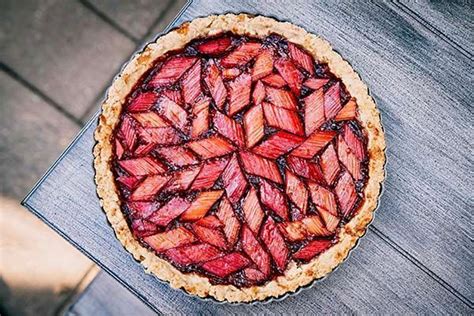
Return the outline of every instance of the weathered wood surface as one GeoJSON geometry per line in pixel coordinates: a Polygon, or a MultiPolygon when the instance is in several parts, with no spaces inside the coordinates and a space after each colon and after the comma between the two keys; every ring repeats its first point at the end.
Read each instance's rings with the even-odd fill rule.
{"type": "Polygon", "coordinates": [[[71,306],[64,314],[68,316],[84,316],[88,315],[101,316],[133,315],[148,316],[156,314],[151,309],[126,289],[116,282],[117,281],[104,272],[100,272],[93,281],[84,291],[79,298],[77,303],[71,306]]]}
{"type": "Polygon", "coordinates": [[[191,298],[145,274],[116,240],[98,204],[94,186],[91,151],[93,145],[92,134],[96,122],[90,125],[26,202],[36,213],[141,298],[163,313],[219,313],[324,312],[396,313],[431,311],[435,313],[468,313],[472,307],[472,248],[470,202],[472,198],[469,170],[473,167],[470,155],[472,127],[470,105],[473,101],[470,86],[472,79],[470,60],[446,42],[394,5],[362,2],[329,2],[308,4],[302,1],[285,2],[239,1],[206,1],[192,2],[178,21],[183,21],[212,13],[237,12],[263,13],[296,23],[325,38],[351,63],[368,85],[382,113],[388,144],[387,178],[384,195],[372,229],[344,265],[324,281],[294,297],[266,305],[220,305],[191,298]]]}
{"type": "Polygon", "coordinates": [[[400,10],[413,14],[415,19],[431,30],[440,37],[451,44],[464,54],[468,55],[472,60],[472,55],[474,51],[474,2],[469,0],[449,1],[438,1],[419,0],[415,1],[405,0],[394,2],[400,10]]]}

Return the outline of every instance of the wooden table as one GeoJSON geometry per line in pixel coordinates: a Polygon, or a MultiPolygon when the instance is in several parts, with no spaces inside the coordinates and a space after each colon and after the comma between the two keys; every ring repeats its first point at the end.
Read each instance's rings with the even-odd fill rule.
{"type": "MultiPolygon", "coordinates": [[[[290,21],[326,38],[350,62],[370,88],[381,112],[387,140],[387,178],[381,204],[372,225],[358,247],[341,267],[322,282],[282,301],[267,304],[245,305],[218,304],[190,297],[147,275],[117,240],[100,207],[95,191],[92,162],[93,132],[96,126],[96,118],[89,123],[24,200],[26,206],[156,312],[168,314],[223,313],[350,313],[404,313],[408,312],[443,313],[469,313],[473,312],[472,181],[472,105],[474,101],[472,93],[473,7],[454,3],[400,2],[332,1],[312,3],[306,1],[225,1],[195,0],[189,2],[172,25],[212,13],[243,12],[267,15],[290,21]]],[[[86,292],[98,297],[83,296],[82,301],[90,303],[73,307],[72,314],[87,310],[99,312],[94,305],[100,303],[102,313],[136,311],[151,313],[150,309],[128,297],[129,293],[112,290],[116,285],[105,275],[101,275],[86,292]]]]}

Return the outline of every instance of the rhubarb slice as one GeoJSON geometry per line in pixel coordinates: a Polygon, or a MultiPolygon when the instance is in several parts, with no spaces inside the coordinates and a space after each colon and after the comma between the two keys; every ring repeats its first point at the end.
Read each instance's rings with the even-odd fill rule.
{"type": "Polygon", "coordinates": [[[242,229],[242,248],[243,250],[255,264],[258,268],[263,274],[268,275],[271,269],[270,264],[271,259],[267,252],[266,252],[255,237],[253,232],[246,226],[244,225],[242,229]]]}
{"type": "Polygon", "coordinates": [[[164,85],[169,85],[173,84],[180,79],[183,74],[196,62],[197,58],[193,57],[180,57],[174,57],[165,62],[159,71],[154,75],[149,84],[154,87],[158,87],[164,85]]]}
{"type": "Polygon", "coordinates": [[[242,126],[232,119],[223,114],[218,111],[215,111],[213,123],[219,133],[225,137],[229,139],[241,147],[244,145],[244,134],[242,126]]]}
{"type": "Polygon", "coordinates": [[[318,208],[322,208],[326,210],[335,216],[339,215],[337,211],[337,206],[335,197],[333,193],[327,189],[323,187],[313,183],[309,183],[309,188],[311,195],[311,197],[314,203],[318,208]]]}
{"type": "Polygon", "coordinates": [[[197,101],[193,106],[192,110],[194,118],[193,119],[191,129],[191,137],[196,138],[208,130],[209,126],[209,107],[210,101],[207,97],[197,101]]]}
{"type": "Polygon", "coordinates": [[[236,252],[234,252],[219,258],[209,261],[202,265],[202,268],[209,273],[218,277],[223,278],[248,266],[250,263],[249,259],[248,259],[241,254],[236,252]]]}
{"type": "Polygon", "coordinates": [[[256,144],[263,138],[264,134],[264,117],[262,107],[259,105],[253,107],[246,112],[244,116],[244,126],[246,138],[246,144],[248,148],[252,147],[256,144]]]}
{"type": "Polygon", "coordinates": [[[298,147],[292,151],[292,155],[303,158],[311,158],[315,155],[329,143],[333,139],[337,132],[331,131],[317,131],[312,134],[298,147]]]}
{"type": "Polygon", "coordinates": [[[167,97],[163,96],[159,101],[159,113],[165,118],[169,121],[175,126],[184,132],[187,122],[187,114],[185,110],[176,103],[167,97]]]}
{"type": "Polygon", "coordinates": [[[285,86],[286,85],[286,81],[280,75],[276,74],[270,74],[262,79],[261,81],[266,85],[268,85],[277,88],[281,88],[285,86]]]}
{"type": "Polygon", "coordinates": [[[172,174],[172,178],[168,184],[166,190],[171,192],[176,191],[183,191],[188,190],[191,184],[197,176],[201,169],[201,166],[195,166],[187,169],[183,169],[172,174]]]}
{"type": "Polygon", "coordinates": [[[223,109],[223,106],[227,98],[227,91],[221,76],[220,70],[219,69],[213,60],[210,60],[208,66],[206,75],[204,80],[216,105],[218,109],[223,109]]]}
{"type": "Polygon", "coordinates": [[[321,125],[325,122],[324,109],[324,95],[322,89],[315,91],[308,96],[303,100],[304,104],[305,114],[305,134],[308,136],[318,129],[319,129],[321,125]]]}
{"type": "Polygon", "coordinates": [[[147,112],[134,113],[133,118],[139,122],[142,127],[147,128],[157,128],[168,127],[169,125],[167,122],[156,113],[152,111],[147,112]]]}
{"type": "Polygon", "coordinates": [[[222,71],[222,75],[224,79],[229,80],[235,79],[237,77],[242,73],[240,69],[238,68],[224,68],[222,71]]]}
{"type": "Polygon", "coordinates": [[[332,232],[327,229],[326,228],[324,224],[318,216],[310,216],[303,219],[302,218],[302,222],[307,230],[309,234],[315,235],[318,236],[329,236],[333,234],[332,232]]]}
{"type": "Polygon", "coordinates": [[[296,99],[291,91],[270,87],[266,87],[266,94],[270,103],[279,107],[295,111],[297,110],[297,103],[296,99]]]}
{"type": "Polygon", "coordinates": [[[357,106],[356,102],[354,98],[351,98],[344,106],[335,117],[334,120],[339,121],[352,120],[356,118],[357,116],[357,106]]]}
{"type": "Polygon", "coordinates": [[[132,201],[143,201],[152,200],[156,195],[166,184],[170,180],[169,176],[155,175],[151,175],[146,177],[132,193],[129,198],[132,201]]]}
{"type": "Polygon", "coordinates": [[[267,76],[268,75],[272,73],[273,69],[273,55],[272,51],[268,50],[264,50],[261,54],[258,55],[255,61],[252,71],[252,80],[255,81],[267,76]]]}
{"type": "Polygon", "coordinates": [[[314,70],[314,61],[312,57],[307,53],[294,44],[292,43],[288,43],[289,53],[290,51],[290,56],[296,64],[303,68],[306,71],[311,75],[314,75],[315,71],[314,70]]]}
{"type": "Polygon", "coordinates": [[[327,119],[330,119],[336,116],[339,111],[341,110],[342,106],[341,107],[340,90],[340,86],[339,82],[337,82],[329,88],[326,92],[324,96],[324,103],[325,115],[327,119]]]}
{"type": "Polygon", "coordinates": [[[245,171],[248,173],[262,177],[281,184],[283,183],[277,164],[273,161],[265,158],[258,155],[253,154],[249,152],[240,152],[241,161],[243,164],[245,171]]]}
{"type": "Polygon", "coordinates": [[[305,86],[311,89],[316,90],[321,88],[329,82],[329,79],[325,79],[309,78],[304,82],[304,86],[305,86]]]}
{"type": "Polygon", "coordinates": [[[226,194],[228,198],[231,203],[236,203],[241,197],[245,191],[247,187],[247,181],[244,174],[241,170],[236,154],[234,154],[222,174],[222,181],[225,188],[226,194]]]}
{"type": "Polygon", "coordinates": [[[331,240],[315,240],[310,242],[292,255],[296,259],[305,260],[307,261],[313,258],[317,255],[323,252],[333,245],[331,240]]]}
{"type": "Polygon", "coordinates": [[[348,124],[344,126],[344,131],[343,136],[345,141],[351,150],[357,157],[359,160],[363,160],[365,157],[364,145],[363,143],[348,124]]]}
{"type": "Polygon", "coordinates": [[[342,135],[339,135],[338,140],[338,155],[339,159],[355,180],[359,180],[361,177],[361,171],[360,162],[356,156],[349,147],[345,141],[342,135]]]}
{"type": "Polygon", "coordinates": [[[186,106],[183,99],[182,92],[181,90],[177,90],[174,88],[170,89],[167,89],[163,91],[163,95],[174,102],[180,106],[182,106],[186,107],[186,106]]]}
{"type": "Polygon", "coordinates": [[[277,188],[273,185],[266,181],[262,179],[260,189],[260,195],[262,204],[274,211],[278,216],[284,220],[289,220],[289,212],[288,203],[284,194],[277,188]]]}
{"type": "Polygon", "coordinates": [[[158,174],[162,173],[166,171],[166,166],[151,157],[145,157],[141,158],[137,158],[125,160],[118,161],[118,163],[122,169],[126,171],[129,174],[135,176],[145,176],[151,174],[158,174]]]}
{"type": "Polygon", "coordinates": [[[255,85],[252,95],[252,100],[254,105],[260,105],[264,99],[266,95],[266,90],[264,84],[260,81],[258,81],[255,85]]]}
{"type": "Polygon", "coordinates": [[[344,216],[348,216],[352,210],[357,200],[357,195],[352,177],[345,171],[340,178],[335,188],[335,193],[338,199],[341,211],[344,216]]]}
{"type": "Polygon", "coordinates": [[[229,107],[228,114],[231,116],[235,114],[241,110],[248,105],[250,101],[251,85],[251,76],[247,74],[242,74],[233,81],[229,83],[229,107]]]}
{"type": "Polygon", "coordinates": [[[229,67],[242,66],[244,65],[258,55],[261,49],[261,44],[254,42],[245,42],[221,60],[221,66],[229,68],[229,67]]]}
{"type": "Polygon", "coordinates": [[[190,105],[193,104],[196,99],[201,93],[201,62],[199,59],[183,77],[182,84],[181,82],[182,88],[183,98],[186,104],[190,105]]]}
{"type": "Polygon", "coordinates": [[[125,187],[129,190],[133,189],[141,180],[142,178],[141,176],[137,177],[133,176],[121,176],[117,178],[118,183],[119,182],[125,187]]]}
{"type": "Polygon", "coordinates": [[[133,218],[136,219],[144,219],[148,217],[160,207],[159,203],[155,201],[151,202],[144,202],[138,201],[140,202],[127,202],[126,204],[131,213],[130,213],[133,218]]]}
{"type": "Polygon", "coordinates": [[[156,144],[165,145],[178,144],[181,140],[177,132],[174,128],[170,127],[166,127],[164,128],[146,128],[140,130],[139,134],[141,139],[146,142],[156,144]]]}
{"type": "Polygon", "coordinates": [[[318,211],[325,224],[327,229],[332,232],[334,232],[336,229],[340,221],[340,219],[339,217],[334,215],[330,212],[323,208],[318,208],[318,211]]]}
{"type": "Polygon", "coordinates": [[[269,103],[262,102],[264,114],[268,124],[273,127],[279,128],[294,134],[300,135],[304,135],[303,127],[297,113],[286,109],[281,107],[275,106],[269,103]]]}
{"type": "Polygon", "coordinates": [[[279,58],[275,63],[275,67],[279,73],[284,79],[288,84],[293,93],[297,96],[299,96],[302,83],[303,77],[301,73],[289,59],[283,58],[279,58]]]}
{"type": "Polygon", "coordinates": [[[192,225],[195,234],[202,242],[210,244],[224,250],[228,249],[227,248],[227,244],[226,239],[224,233],[220,228],[212,227],[207,227],[199,224],[202,220],[192,225]]]}
{"type": "Polygon", "coordinates": [[[132,151],[137,141],[137,135],[136,128],[134,122],[132,118],[128,116],[125,116],[121,124],[120,128],[120,132],[123,138],[126,148],[130,151],[132,151]]]}
{"type": "Polygon", "coordinates": [[[321,183],[324,183],[324,178],[320,168],[318,164],[312,161],[293,156],[290,155],[287,159],[288,166],[291,171],[296,174],[307,179],[321,183]]]}
{"type": "Polygon", "coordinates": [[[236,216],[232,207],[230,203],[226,197],[223,197],[221,200],[218,211],[217,210],[216,215],[219,219],[224,225],[224,233],[227,239],[227,243],[229,244],[229,247],[233,247],[236,242],[237,242],[240,228],[240,223],[236,216]]]}
{"type": "Polygon", "coordinates": [[[183,147],[179,146],[174,146],[172,147],[164,147],[157,150],[157,153],[163,157],[169,163],[175,166],[181,167],[184,166],[195,164],[199,162],[196,156],[189,150],[183,147]]]}
{"type": "Polygon", "coordinates": [[[217,191],[211,191],[203,192],[199,193],[195,200],[191,204],[187,210],[181,215],[181,219],[185,221],[195,221],[205,216],[210,209],[219,199],[222,195],[223,191],[219,190],[217,191]]]}
{"type": "Polygon", "coordinates": [[[278,131],[253,149],[254,152],[260,155],[268,158],[275,159],[284,154],[285,154],[303,142],[303,138],[287,132],[283,131],[278,131]]]}
{"type": "Polygon", "coordinates": [[[301,212],[299,213],[303,215],[307,213],[308,199],[309,194],[307,189],[303,182],[296,176],[292,173],[287,170],[286,173],[286,180],[285,191],[288,196],[295,204],[301,212]]]}
{"type": "Polygon", "coordinates": [[[160,253],[173,248],[190,244],[196,241],[196,239],[191,231],[183,227],[179,227],[168,231],[144,238],[145,242],[156,251],[160,253]]]}
{"type": "Polygon", "coordinates": [[[265,214],[260,205],[256,190],[252,187],[251,187],[242,205],[242,209],[244,214],[245,221],[246,221],[249,228],[256,234],[258,234],[261,225],[265,214]]]}
{"type": "Polygon", "coordinates": [[[171,261],[180,265],[185,265],[202,263],[211,260],[221,257],[224,253],[217,248],[211,245],[202,243],[175,248],[169,249],[165,254],[171,261]]]}
{"type": "Polygon", "coordinates": [[[119,139],[116,139],[115,142],[115,152],[117,159],[122,159],[123,155],[125,151],[125,150],[119,139]]]}
{"type": "Polygon", "coordinates": [[[208,55],[215,56],[219,55],[225,52],[231,45],[231,39],[228,37],[223,37],[221,38],[207,40],[204,42],[196,46],[196,49],[202,54],[208,55]]]}
{"type": "Polygon", "coordinates": [[[234,146],[221,137],[217,136],[211,136],[211,137],[188,143],[187,146],[195,152],[204,159],[208,159],[225,155],[231,153],[235,148],[234,146]]]}
{"type": "Polygon", "coordinates": [[[190,206],[190,202],[183,198],[179,197],[174,197],[151,215],[148,220],[158,225],[162,226],[166,226],[172,221],[178,217],[190,206]]]}
{"type": "Polygon", "coordinates": [[[264,243],[269,251],[278,268],[281,273],[286,269],[289,253],[288,249],[280,232],[273,219],[269,217],[263,226],[261,234],[261,238],[264,243]]]}
{"type": "Polygon", "coordinates": [[[211,188],[222,173],[228,162],[228,159],[218,159],[220,160],[210,161],[206,162],[202,167],[192,185],[191,190],[198,190],[207,189],[211,188]]]}
{"type": "Polygon", "coordinates": [[[153,223],[152,223],[145,219],[134,219],[131,224],[131,228],[135,236],[143,238],[144,237],[150,236],[156,234],[159,230],[157,226],[153,223]]]}
{"type": "Polygon", "coordinates": [[[135,149],[134,154],[134,155],[138,157],[142,156],[146,156],[151,153],[151,151],[155,148],[157,144],[153,143],[142,143],[135,149]]]}
{"type": "Polygon", "coordinates": [[[340,170],[339,161],[335,150],[333,145],[329,144],[328,146],[321,155],[320,159],[320,163],[323,174],[327,184],[331,186],[338,174],[340,170]]]}
{"type": "Polygon", "coordinates": [[[140,94],[139,94],[129,102],[129,105],[127,106],[127,110],[131,112],[138,112],[147,111],[151,109],[156,103],[158,99],[158,95],[156,93],[152,92],[144,92],[140,94]]]}

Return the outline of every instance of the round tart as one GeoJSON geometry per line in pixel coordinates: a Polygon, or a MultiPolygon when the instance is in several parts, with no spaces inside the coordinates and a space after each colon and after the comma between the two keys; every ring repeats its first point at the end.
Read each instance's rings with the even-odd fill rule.
{"type": "Polygon", "coordinates": [[[364,233],[376,207],[384,174],[385,144],[378,111],[365,85],[347,62],[334,52],[326,41],[296,26],[266,17],[228,14],[195,19],[160,37],[133,58],[114,81],[103,104],[95,137],[97,144],[94,148],[97,191],[108,219],[125,248],[152,273],[176,287],[195,295],[233,302],[246,302],[281,296],[326,275],[342,262],[364,233]]]}

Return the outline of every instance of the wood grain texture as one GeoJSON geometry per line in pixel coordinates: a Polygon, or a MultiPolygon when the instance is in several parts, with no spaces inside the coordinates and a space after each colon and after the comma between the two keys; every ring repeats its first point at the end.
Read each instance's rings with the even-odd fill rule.
{"type": "Polygon", "coordinates": [[[433,1],[424,0],[412,1],[403,0],[394,2],[398,4],[401,10],[404,10],[414,15],[416,19],[420,19],[420,22],[425,24],[430,28],[435,28],[433,32],[439,32],[441,37],[444,38],[462,51],[464,51],[472,57],[474,50],[474,2],[467,0],[459,0],[443,1],[439,0],[433,1]]]}
{"type": "Polygon", "coordinates": [[[349,60],[370,88],[382,113],[388,146],[388,177],[382,202],[374,223],[376,233],[370,232],[348,262],[323,282],[295,297],[267,305],[241,306],[220,305],[191,298],[145,274],[115,238],[98,204],[94,187],[91,150],[93,145],[92,134],[96,122],[90,126],[26,202],[29,207],[36,209],[41,217],[147,302],[164,313],[266,313],[291,311],[305,313],[321,310],[325,312],[397,313],[431,311],[435,313],[467,313],[472,302],[472,250],[470,202],[472,197],[469,173],[472,163],[470,156],[472,125],[470,120],[472,99],[468,86],[472,78],[467,58],[415,21],[397,12],[397,8],[390,5],[362,2],[327,2],[308,5],[301,1],[294,1],[281,6],[275,2],[194,0],[177,23],[213,13],[238,12],[263,13],[296,23],[329,40],[344,57],[349,60]]]}
{"type": "Polygon", "coordinates": [[[150,316],[156,314],[151,309],[131,293],[120,285],[109,275],[104,272],[100,272],[84,291],[75,304],[68,309],[64,314],[68,316],[74,316],[89,315],[102,316],[111,315],[109,316],[131,315],[150,316]]]}

